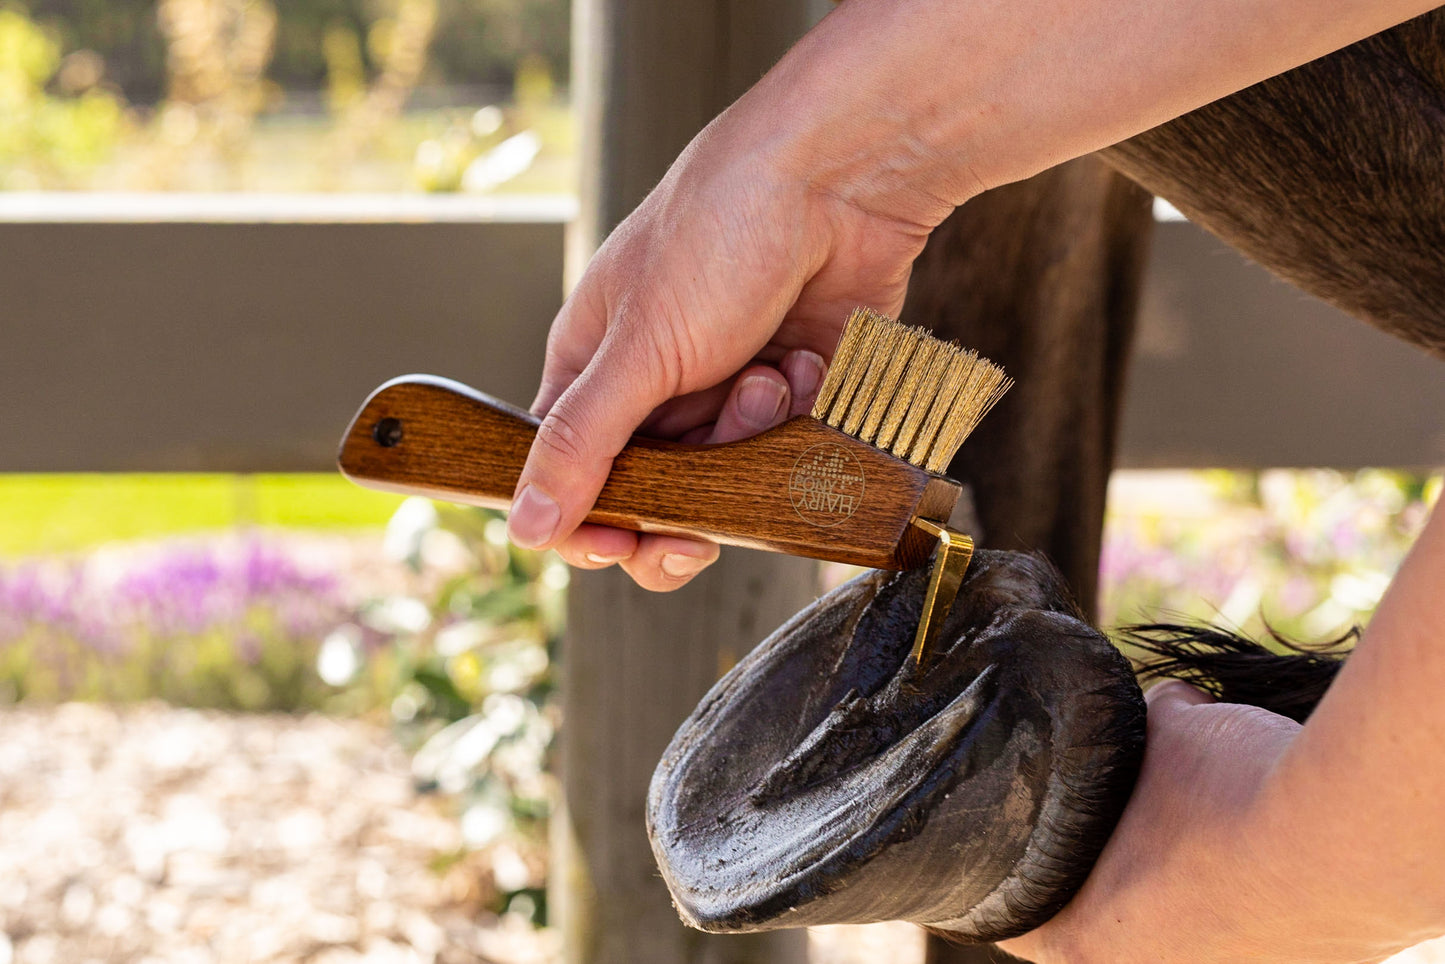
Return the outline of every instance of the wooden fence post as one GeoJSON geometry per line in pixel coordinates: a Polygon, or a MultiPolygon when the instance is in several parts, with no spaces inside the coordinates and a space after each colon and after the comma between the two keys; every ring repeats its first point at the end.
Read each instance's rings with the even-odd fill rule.
{"type": "MultiPolygon", "coordinates": [[[[677,726],[723,670],[816,595],[816,566],[811,562],[731,549],[715,567],[675,594],[646,594],[617,571],[576,574],[570,592],[568,633],[564,644],[560,765],[564,799],[555,823],[551,893],[554,918],[563,930],[567,964],[793,964],[805,959],[805,934],[800,931],[714,938],[681,926],[653,861],[644,830],[645,794],[653,767],[677,726]]],[[[581,209],[567,248],[571,276],[611,230],[640,202],[695,133],[764,73],[810,23],[807,0],[697,0],[681,4],[657,0],[582,0],[574,6],[574,85],[582,128],[581,209]]]]}

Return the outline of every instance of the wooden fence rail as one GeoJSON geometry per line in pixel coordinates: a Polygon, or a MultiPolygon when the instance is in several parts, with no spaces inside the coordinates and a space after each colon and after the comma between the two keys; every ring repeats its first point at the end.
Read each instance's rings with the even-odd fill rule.
{"type": "MultiPolygon", "coordinates": [[[[0,409],[4,414],[0,471],[329,471],[341,429],[366,392],[392,374],[418,370],[446,374],[525,405],[538,378],[547,325],[562,299],[564,224],[555,211],[526,219],[481,218],[425,223],[302,222],[271,219],[248,223],[8,221],[0,199],[0,409]]],[[[1120,465],[1128,467],[1435,465],[1445,463],[1445,382],[1434,360],[1274,280],[1186,222],[1158,224],[1124,415],[1120,465]]]]}

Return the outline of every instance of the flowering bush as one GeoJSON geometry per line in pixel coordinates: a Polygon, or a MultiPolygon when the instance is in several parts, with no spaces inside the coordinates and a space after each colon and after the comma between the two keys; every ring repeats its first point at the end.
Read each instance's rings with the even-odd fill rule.
{"type": "Polygon", "coordinates": [[[110,155],[126,127],[122,103],[115,95],[94,85],[92,61],[80,56],[62,59],[59,43],[29,19],[22,7],[0,4],[0,189],[33,187],[46,182],[68,187],[110,155]],[[51,88],[59,88],[65,95],[57,96],[51,88]]]}
{"type": "Polygon", "coordinates": [[[157,698],[183,705],[240,709],[300,709],[318,705],[327,693],[312,669],[319,636],[344,617],[344,604],[335,577],[304,572],[286,554],[255,537],[237,543],[188,546],[129,557],[101,551],[82,561],[39,559],[0,570],[0,685],[10,698],[127,700],[157,698]]]}
{"type": "Polygon", "coordinates": [[[454,191],[571,192],[575,186],[575,149],[570,112],[553,79],[566,74],[566,4],[558,0],[516,0],[479,4],[450,0],[383,0],[340,16],[333,4],[278,4],[265,0],[136,0],[81,9],[66,2],[0,0],[0,190],[246,191],[454,191]],[[480,106],[498,98],[507,106],[480,106]]]}
{"type": "Polygon", "coordinates": [[[515,549],[506,542],[504,520],[497,514],[408,499],[393,516],[385,538],[388,554],[419,574],[437,577],[428,594],[399,594],[375,598],[359,612],[358,622],[341,628],[323,643],[319,660],[324,676],[333,652],[336,666],[363,674],[368,651],[374,668],[393,660],[389,675],[400,682],[389,709],[404,738],[416,748],[412,768],[419,788],[447,793],[457,804],[465,848],[454,859],[483,858],[496,909],[513,911],[539,923],[545,922],[546,823],[552,794],[548,756],[557,723],[552,657],[561,628],[567,569],[556,557],[515,549]],[[378,633],[389,645],[368,649],[359,642],[378,633]]]}
{"type": "Polygon", "coordinates": [[[1252,473],[1119,473],[1113,484],[1101,564],[1103,624],[1176,619],[1225,622],[1260,637],[1267,623],[1287,635],[1305,640],[1329,638],[1368,618],[1440,493],[1442,479],[1408,472],[1375,469],[1356,472],[1272,470],[1252,473]]]}

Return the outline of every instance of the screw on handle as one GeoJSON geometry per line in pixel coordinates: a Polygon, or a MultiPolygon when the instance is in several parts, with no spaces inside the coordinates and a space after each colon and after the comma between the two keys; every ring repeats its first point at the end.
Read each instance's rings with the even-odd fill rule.
{"type": "Polygon", "coordinates": [[[403,424],[398,418],[385,417],[377,421],[372,429],[372,436],[376,443],[385,448],[391,448],[400,444],[404,437],[403,424]]]}

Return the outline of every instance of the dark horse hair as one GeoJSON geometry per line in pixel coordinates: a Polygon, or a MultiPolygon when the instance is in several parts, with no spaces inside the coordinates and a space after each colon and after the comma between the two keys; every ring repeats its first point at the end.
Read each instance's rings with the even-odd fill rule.
{"type": "Polygon", "coordinates": [[[1203,689],[1221,701],[1254,705],[1303,723],[1323,697],[1361,632],[1356,626],[1337,638],[1320,644],[1301,644],[1269,629],[1270,646],[1231,631],[1212,626],[1157,623],[1124,626],[1114,633],[1116,640],[1127,648],[1143,651],[1148,656],[1134,659],[1141,682],[1175,677],[1203,689]]]}

